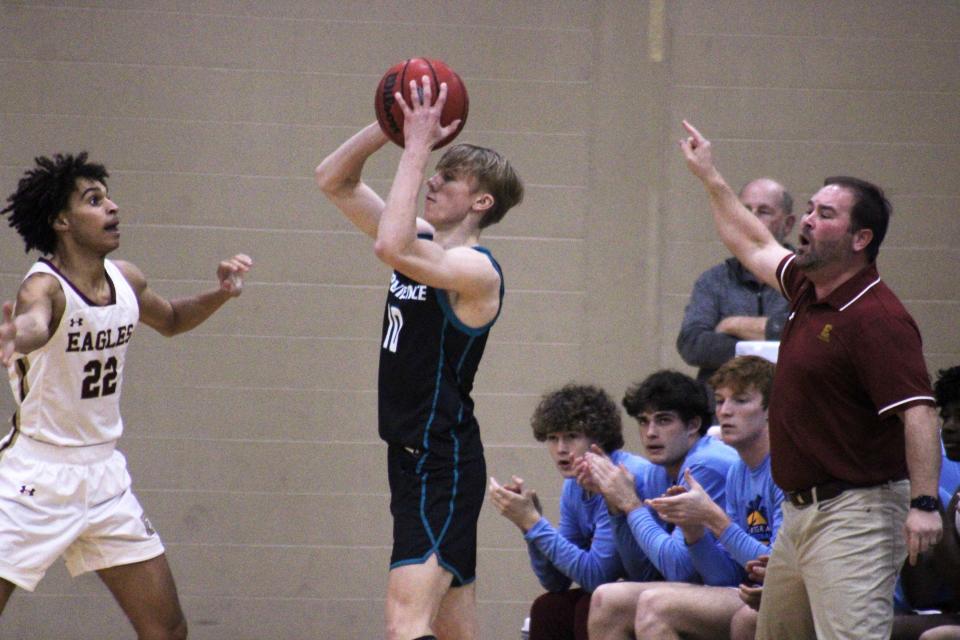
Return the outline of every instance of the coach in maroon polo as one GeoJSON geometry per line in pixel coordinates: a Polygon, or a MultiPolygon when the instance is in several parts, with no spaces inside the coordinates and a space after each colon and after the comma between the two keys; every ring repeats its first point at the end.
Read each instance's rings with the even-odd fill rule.
{"type": "Polygon", "coordinates": [[[783,291],[792,311],[783,330],[769,412],[773,480],[785,491],[784,519],[767,568],[757,630],[758,640],[849,638],[887,640],[893,618],[892,595],[897,570],[907,554],[913,563],[918,553],[938,542],[942,527],[937,508],[940,455],[937,417],[917,325],[879,276],[874,262],[888,225],[890,206],[879,187],[855,178],[832,178],[811,198],[802,221],[796,254],[784,249],[743,205],[713,165],[710,142],[685,121],[689,137],[680,143],[688,167],[706,186],[719,235],[728,248],[758,279],[783,291]]]}

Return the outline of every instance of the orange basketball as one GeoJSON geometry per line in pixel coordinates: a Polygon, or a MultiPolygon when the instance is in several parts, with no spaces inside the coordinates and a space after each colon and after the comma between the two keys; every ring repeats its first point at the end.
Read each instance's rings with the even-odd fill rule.
{"type": "Polygon", "coordinates": [[[418,80],[426,74],[431,80],[434,104],[439,94],[439,87],[442,82],[447,84],[447,97],[441,116],[441,125],[446,126],[455,120],[460,119],[458,128],[434,146],[435,150],[448,144],[460,133],[467,119],[469,103],[466,87],[458,74],[440,60],[424,58],[412,58],[388,68],[378,85],[375,97],[375,108],[377,120],[384,133],[397,145],[404,147],[404,116],[400,106],[396,101],[394,95],[399,90],[407,104],[412,104],[409,84],[411,80],[418,80]]]}

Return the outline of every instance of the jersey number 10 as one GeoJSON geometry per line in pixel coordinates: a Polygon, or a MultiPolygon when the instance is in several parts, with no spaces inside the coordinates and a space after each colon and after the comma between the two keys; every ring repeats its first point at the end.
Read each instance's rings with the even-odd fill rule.
{"type": "Polygon", "coordinates": [[[401,330],[403,326],[403,318],[401,310],[397,307],[391,305],[387,307],[387,316],[388,324],[383,341],[382,348],[387,349],[392,352],[396,353],[399,336],[401,330]]]}

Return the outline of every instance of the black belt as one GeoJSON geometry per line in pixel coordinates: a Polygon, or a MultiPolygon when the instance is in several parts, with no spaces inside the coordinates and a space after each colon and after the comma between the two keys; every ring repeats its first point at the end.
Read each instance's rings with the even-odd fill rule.
{"type": "Polygon", "coordinates": [[[788,500],[796,507],[803,508],[816,502],[829,500],[835,498],[847,490],[859,487],[853,484],[841,481],[830,481],[806,489],[795,491],[786,491],[785,494],[788,500]]]}

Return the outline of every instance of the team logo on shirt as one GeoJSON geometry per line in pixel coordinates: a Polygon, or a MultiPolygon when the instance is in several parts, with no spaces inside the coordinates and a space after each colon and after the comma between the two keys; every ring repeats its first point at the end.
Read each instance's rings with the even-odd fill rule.
{"type": "Polygon", "coordinates": [[[769,544],[770,539],[772,534],[768,516],[766,510],[762,504],[762,497],[758,494],[756,498],[750,501],[747,506],[747,515],[746,519],[747,527],[747,533],[765,544],[769,544]]]}
{"type": "Polygon", "coordinates": [[[19,491],[20,494],[25,495],[32,497],[34,496],[36,490],[35,487],[29,487],[25,485],[22,485],[19,491]]]}
{"type": "Polygon", "coordinates": [[[830,343],[830,335],[834,325],[827,323],[829,324],[825,324],[819,335],[817,336],[819,340],[825,343],[830,343]]]}

